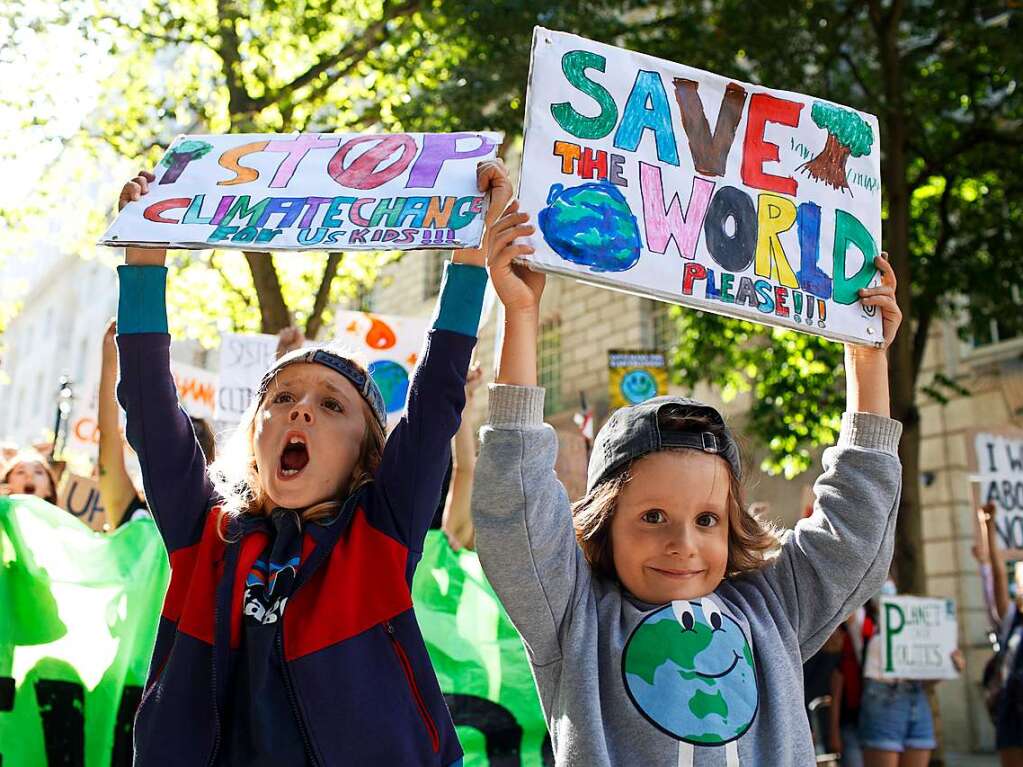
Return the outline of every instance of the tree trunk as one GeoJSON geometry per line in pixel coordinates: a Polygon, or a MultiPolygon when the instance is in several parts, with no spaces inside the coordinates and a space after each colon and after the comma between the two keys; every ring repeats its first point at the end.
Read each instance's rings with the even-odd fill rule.
{"type": "Polygon", "coordinates": [[[307,320],[305,334],[306,338],[312,340],[316,338],[323,325],[323,313],[329,300],[330,292],[341,258],[341,252],[330,252],[328,256],[321,282],[316,295],[312,311],[307,320]]]}
{"type": "Polygon", "coordinates": [[[273,261],[272,254],[248,251],[243,252],[249,266],[258,300],[261,316],[261,332],[269,334],[274,334],[291,324],[291,315],[284,300],[278,276],[273,261]]]}
{"type": "Polygon", "coordinates": [[[888,202],[887,250],[898,281],[897,300],[903,315],[902,326],[889,352],[890,386],[892,417],[903,423],[903,433],[899,449],[903,481],[896,535],[894,562],[900,592],[920,594],[926,592],[919,479],[920,420],[915,401],[916,378],[911,290],[912,273],[909,249],[910,190],[907,175],[908,121],[902,97],[902,66],[897,45],[899,16],[893,13],[876,26],[885,92],[884,125],[887,133],[882,174],[888,202]]]}

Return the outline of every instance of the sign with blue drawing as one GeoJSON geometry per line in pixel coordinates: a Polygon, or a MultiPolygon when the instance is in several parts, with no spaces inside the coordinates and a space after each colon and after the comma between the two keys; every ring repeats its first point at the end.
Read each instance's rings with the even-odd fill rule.
{"type": "Polygon", "coordinates": [[[609,408],[613,410],[638,404],[654,397],[668,394],[668,375],[664,353],[657,351],[633,351],[611,350],[608,352],[609,382],[609,408]]]}
{"type": "Polygon", "coordinates": [[[538,27],[534,32],[520,188],[521,206],[532,215],[538,230],[530,241],[537,251],[528,259],[534,268],[699,309],[858,343],[881,343],[881,317],[858,301],[858,289],[880,283],[873,260],[881,248],[880,148],[877,118],[824,100],[735,81],[711,73],[538,27]]]}

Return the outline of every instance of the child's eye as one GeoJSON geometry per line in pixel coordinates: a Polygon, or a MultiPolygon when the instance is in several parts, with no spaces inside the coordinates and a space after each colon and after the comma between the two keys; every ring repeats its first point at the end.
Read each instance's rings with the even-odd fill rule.
{"type": "Polygon", "coordinates": [[[323,406],[335,412],[341,413],[344,412],[344,409],[340,402],[332,398],[324,399],[323,406]]]}
{"type": "Polygon", "coordinates": [[[662,510],[647,510],[641,517],[642,521],[652,524],[659,524],[667,521],[666,516],[662,510]]]}
{"type": "Polygon", "coordinates": [[[717,525],[719,521],[717,515],[707,512],[709,513],[704,513],[698,516],[696,522],[698,526],[705,527],[712,527],[717,525]]]}
{"type": "Polygon", "coordinates": [[[290,392],[283,391],[285,392],[280,392],[274,397],[273,402],[274,404],[285,403],[289,403],[294,401],[294,398],[290,392]]]}

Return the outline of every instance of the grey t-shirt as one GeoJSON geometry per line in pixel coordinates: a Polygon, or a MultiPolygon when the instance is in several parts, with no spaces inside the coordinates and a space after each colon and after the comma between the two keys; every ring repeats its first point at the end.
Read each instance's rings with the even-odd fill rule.
{"type": "Polygon", "coordinates": [[[550,731],[557,765],[666,767],[813,764],[814,756],[803,700],[802,663],[817,651],[843,618],[880,589],[890,565],[901,478],[897,447],[902,425],[890,419],[863,413],[844,414],[838,445],[825,451],[814,513],[787,536],[779,554],[760,570],[724,580],[714,592],[700,599],[658,605],[642,604],[614,583],[593,574],[576,542],[567,495],[553,472],[558,443],[554,431],[542,422],[543,389],[531,387],[493,386],[490,393],[490,424],[483,429],[473,495],[477,548],[484,570],[524,640],[550,731]]]}

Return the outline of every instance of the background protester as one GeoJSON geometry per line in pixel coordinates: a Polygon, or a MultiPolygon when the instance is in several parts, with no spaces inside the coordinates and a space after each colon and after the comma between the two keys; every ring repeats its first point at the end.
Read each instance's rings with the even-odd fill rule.
{"type": "Polygon", "coordinates": [[[34,451],[23,451],[8,460],[4,466],[0,475],[0,481],[6,489],[6,494],[22,494],[35,495],[53,504],[57,504],[57,476],[43,456],[34,451]]]}
{"type": "Polygon", "coordinates": [[[453,549],[457,551],[463,548],[475,549],[475,534],[471,512],[471,502],[476,460],[476,431],[471,421],[467,416],[475,394],[484,380],[481,366],[477,362],[469,369],[465,389],[466,403],[463,410],[461,423],[453,441],[452,460],[449,483],[446,494],[441,519],[441,527],[453,549]]]}
{"type": "Polygon", "coordinates": [[[988,703],[996,729],[996,747],[1003,767],[1023,767],[1023,646],[1023,563],[1017,562],[1014,566],[1014,596],[1011,591],[1007,570],[995,527],[995,508],[990,504],[977,510],[980,529],[982,553],[990,563],[993,608],[998,622],[998,652],[985,669],[985,685],[991,692],[988,703]]]}

